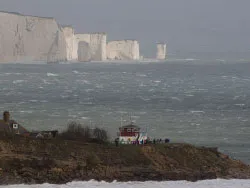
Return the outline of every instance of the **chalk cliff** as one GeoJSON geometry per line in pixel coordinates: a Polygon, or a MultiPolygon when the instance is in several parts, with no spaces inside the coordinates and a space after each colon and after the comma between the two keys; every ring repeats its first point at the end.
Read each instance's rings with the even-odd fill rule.
{"type": "Polygon", "coordinates": [[[66,42],[66,46],[67,60],[69,61],[73,60],[77,60],[78,56],[77,58],[77,50],[74,43],[75,43],[75,35],[73,27],[69,26],[63,26],[63,31],[66,42]]]}
{"type": "Polygon", "coordinates": [[[105,33],[92,33],[88,34],[76,34],[75,37],[75,47],[78,54],[78,61],[105,61],[107,57],[106,52],[106,45],[107,37],[105,33]]]}
{"type": "Polygon", "coordinates": [[[31,16],[27,16],[16,13],[0,12],[0,62],[21,62],[42,61],[53,62],[62,61],[67,59],[66,47],[66,43],[64,35],[61,27],[57,23],[55,19],[51,18],[47,18],[31,16]]]}
{"type": "Polygon", "coordinates": [[[107,59],[114,60],[139,60],[140,58],[139,46],[139,42],[135,40],[122,40],[118,41],[112,41],[107,44],[107,59]]]}

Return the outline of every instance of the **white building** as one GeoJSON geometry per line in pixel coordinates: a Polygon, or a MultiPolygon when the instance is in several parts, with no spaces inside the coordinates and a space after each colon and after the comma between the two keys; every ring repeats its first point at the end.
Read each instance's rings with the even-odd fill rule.
{"type": "Polygon", "coordinates": [[[131,124],[123,126],[119,128],[119,142],[123,144],[136,144],[134,143],[139,142],[139,144],[144,144],[148,137],[146,132],[142,132],[140,127],[136,126],[136,125],[131,124]]]}

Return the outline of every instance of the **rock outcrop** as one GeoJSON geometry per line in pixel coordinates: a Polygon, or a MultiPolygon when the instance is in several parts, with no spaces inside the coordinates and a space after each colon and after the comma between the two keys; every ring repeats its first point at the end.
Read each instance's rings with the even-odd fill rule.
{"type": "Polygon", "coordinates": [[[54,18],[47,18],[31,16],[27,16],[16,13],[0,12],[0,62],[22,62],[43,61],[52,62],[63,61],[67,59],[66,46],[65,38],[61,27],[59,26],[54,18]]]}
{"type": "Polygon", "coordinates": [[[139,60],[140,58],[139,46],[139,42],[135,40],[121,40],[119,41],[114,41],[108,42],[107,47],[107,59],[114,60],[139,60]]]}
{"type": "Polygon", "coordinates": [[[250,167],[239,161],[231,159],[219,152],[214,148],[195,147],[187,144],[161,144],[140,146],[132,145],[123,145],[117,147],[111,144],[86,143],[77,141],[70,141],[62,140],[58,138],[54,140],[33,140],[26,138],[1,139],[0,143],[0,184],[35,183],[56,183],[60,184],[76,180],[83,181],[92,179],[110,181],[116,180],[121,181],[141,181],[154,180],[158,181],[167,180],[183,180],[194,181],[207,179],[226,178],[239,178],[241,179],[250,178],[250,167]]]}
{"type": "Polygon", "coordinates": [[[107,57],[106,52],[106,45],[107,37],[105,33],[92,33],[88,34],[76,34],[75,37],[75,48],[78,53],[78,61],[82,62],[87,61],[105,61],[107,57]]]}

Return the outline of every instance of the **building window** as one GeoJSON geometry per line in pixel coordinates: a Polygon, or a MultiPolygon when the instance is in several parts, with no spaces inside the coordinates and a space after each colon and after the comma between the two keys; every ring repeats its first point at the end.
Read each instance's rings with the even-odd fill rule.
{"type": "Polygon", "coordinates": [[[19,125],[18,127],[18,124],[13,124],[13,129],[18,129],[19,125]]]}
{"type": "Polygon", "coordinates": [[[129,128],[128,127],[127,132],[131,132],[131,129],[129,128]]]}

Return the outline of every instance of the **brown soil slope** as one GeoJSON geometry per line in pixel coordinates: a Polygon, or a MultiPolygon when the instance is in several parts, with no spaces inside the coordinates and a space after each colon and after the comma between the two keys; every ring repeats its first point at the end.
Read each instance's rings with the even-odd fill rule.
{"type": "Polygon", "coordinates": [[[110,181],[116,180],[120,181],[175,180],[186,180],[193,181],[206,179],[225,178],[239,178],[241,179],[250,178],[250,167],[237,160],[233,160],[211,148],[200,148],[185,144],[164,144],[158,145],[136,146],[131,145],[115,147],[114,145],[108,144],[85,143],[72,141],[58,140],[35,140],[19,138],[8,140],[4,140],[0,141],[0,184],[35,183],[64,183],[76,180],[88,180],[92,179],[110,181]]]}

